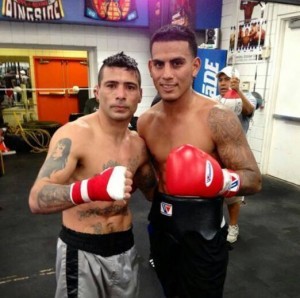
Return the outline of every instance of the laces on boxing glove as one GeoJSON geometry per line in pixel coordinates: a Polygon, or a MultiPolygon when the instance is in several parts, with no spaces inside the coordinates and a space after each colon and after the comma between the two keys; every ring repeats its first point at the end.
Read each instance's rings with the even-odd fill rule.
{"type": "Polygon", "coordinates": [[[227,197],[227,198],[235,196],[238,192],[240,187],[240,179],[239,175],[235,172],[227,169],[222,169],[224,179],[223,186],[223,187],[220,193],[223,197],[227,197]]]}

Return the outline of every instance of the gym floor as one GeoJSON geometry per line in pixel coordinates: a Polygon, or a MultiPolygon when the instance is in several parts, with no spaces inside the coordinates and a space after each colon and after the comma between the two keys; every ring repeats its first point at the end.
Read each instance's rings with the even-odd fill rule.
{"type": "MultiPolygon", "coordinates": [[[[299,279],[300,257],[300,187],[282,181],[268,176],[263,176],[263,192],[247,198],[246,203],[241,209],[240,222],[240,236],[237,242],[232,245],[224,294],[224,298],[292,298],[299,297],[300,287],[299,279]]],[[[14,155],[4,156],[5,173],[0,179],[0,217],[1,221],[0,262],[0,298],[53,298],[55,290],[55,264],[56,242],[61,223],[60,214],[44,215],[34,215],[30,213],[28,206],[28,195],[30,188],[45,157],[44,153],[18,153],[14,155]]],[[[164,297],[154,271],[148,264],[149,246],[147,231],[147,216],[150,205],[143,197],[138,190],[132,199],[131,206],[134,216],[134,229],[136,245],[140,255],[141,275],[140,298],[159,298],[164,297]]]]}

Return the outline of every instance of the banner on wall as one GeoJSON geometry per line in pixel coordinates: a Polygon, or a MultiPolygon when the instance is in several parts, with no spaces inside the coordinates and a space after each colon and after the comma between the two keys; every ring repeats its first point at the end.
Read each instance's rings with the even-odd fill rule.
{"type": "Polygon", "coordinates": [[[217,73],[224,67],[226,66],[227,52],[226,50],[206,49],[198,49],[198,56],[201,60],[201,67],[194,81],[194,87],[193,85],[194,90],[200,93],[209,97],[216,97],[218,94],[218,81],[216,77],[217,73]]]}
{"type": "Polygon", "coordinates": [[[148,1],[152,2],[152,0],[0,0],[0,6],[2,10],[0,14],[0,21],[16,21],[64,24],[71,24],[90,25],[116,27],[149,27],[148,1]]]}
{"type": "Polygon", "coordinates": [[[117,1],[97,0],[85,0],[85,16],[89,18],[108,21],[112,22],[121,21],[130,21],[135,20],[138,16],[137,11],[136,4],[135,0],[121,0],[117,1]]]}
{"type": "Polygon", "coordinates": [[[58,20],[64,18],[64,12],[61,4],[61,0],[3,0],[2,5],[2,15],[12,19],[23,21],[41,21],[58,20]]]}
{"type": "Polygon", "coordinates": [[[228,64],[232,64],[235,57],[235,62],[249,62],[253,61],[262,60],[262,55],[263,47],[265,43],[266,27],[267,22],[264,17],[265,4],[262,4],[257,1],[246,1],[240,0],[239,20],[237,24],[238,28],[236,28],[236,25],[231,26],[231,31],[229,45],[228,64]]]}

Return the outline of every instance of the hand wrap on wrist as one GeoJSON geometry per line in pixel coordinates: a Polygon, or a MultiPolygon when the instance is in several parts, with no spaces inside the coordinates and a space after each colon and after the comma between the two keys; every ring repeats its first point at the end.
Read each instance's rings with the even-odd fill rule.
{"type": "Polygon", "coordinates": [[[80,181],[71,184],[70,193],[70,198],[74,205],[96,201],[102,201],[123,200],[125,195],[125,183],[126,179],[125,175],[126,171],[126,167],[120,166],[109,168],[94,177],[80,181]]]}
{"type": "Polygon", "coordinates": [[[231,197],[236,196],[239,190],[240,186],[240,179],[239,175],[235,172],[231,170],[226,169],[222,169],[223,173],[224,181],[223,187],[220,193],[220,195],[224,196],[225,197],[231,197]]]}

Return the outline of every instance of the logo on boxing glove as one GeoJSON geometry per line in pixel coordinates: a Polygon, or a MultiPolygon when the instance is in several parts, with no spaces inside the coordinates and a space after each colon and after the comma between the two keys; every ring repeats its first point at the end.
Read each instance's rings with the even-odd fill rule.
{"type": "Polygon", "coordinates": [[[186,144],[172,150],[168,156],[166,163],[166,177],[165,182],[167,193],[175,196],[212,198],[220,195],[227,196],[231,196],[237,193],[240,184],[239,179],[239,175],[233,171],[222,169],[218,162],[211,156],[193,145],[186,144]]]}

